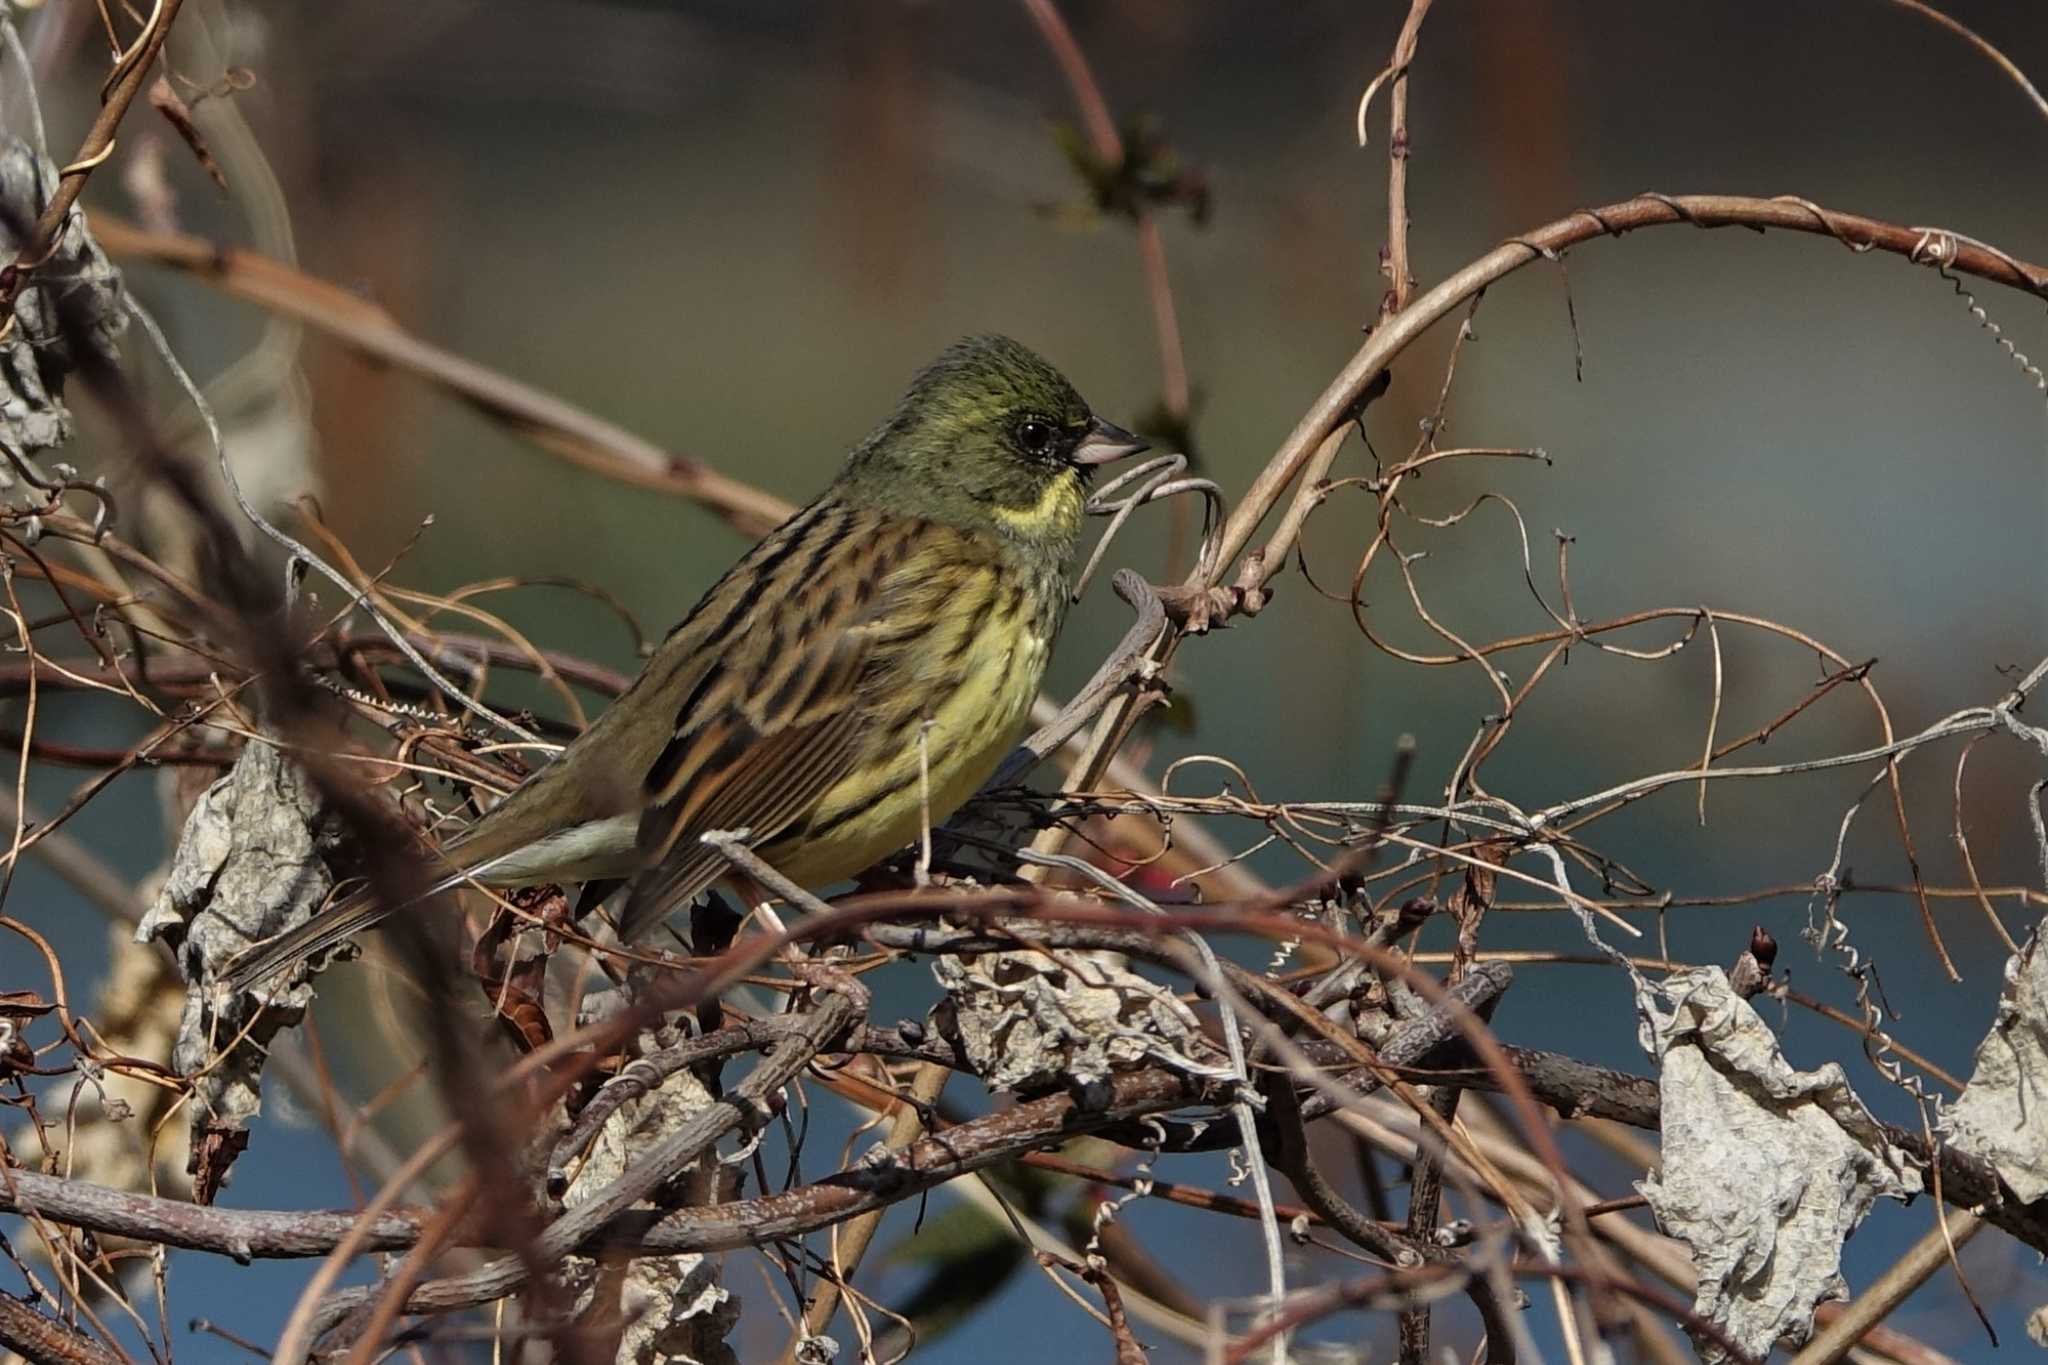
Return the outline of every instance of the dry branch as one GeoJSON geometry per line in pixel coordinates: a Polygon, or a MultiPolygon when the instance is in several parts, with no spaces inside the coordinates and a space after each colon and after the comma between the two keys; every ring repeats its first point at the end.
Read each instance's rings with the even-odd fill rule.
{"type": "Polygon", "coordinates": [[[775,526],[793,510],[789,504],[724,475],[698,459],[668,451],[572,404],[413,336],[382,309],[352,293],[249,250],[176,234],[149,232],[104,213],[94,213],[91,226],[112,255],[169,266],[236,297],[318,329],[369,358],[417,376],[577,464],[630,485],[687,497],[714,511],[743,533],[758,535],[775,526]]]}

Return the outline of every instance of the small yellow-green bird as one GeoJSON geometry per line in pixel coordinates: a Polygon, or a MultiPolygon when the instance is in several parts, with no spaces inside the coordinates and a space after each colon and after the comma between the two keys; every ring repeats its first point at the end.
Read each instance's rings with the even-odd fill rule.
{"type": "MultiPolygon", "coordinates": [[[[986,781],[1020,738],[1069,600],[1068,576],[1093,468],[1146,449],[1139,437],[1098,418],[1060,372],[1015,340],[987,335],[957,342],[915,378],[890,417],[854,450],[834,482],[739,561],[668,636],[626,693],[560,755],[440,851],[453,871],[435,890],[472,879],[496,887],[628,879],[634,884],[622,933],[630,941],[726,874],[725,858],[700,842],[706,832],[745,829],[759,856],[797,883],[815,886],[852,876],[919,836],[927,805],[932,822],[944,821],[986,781]]],[[[375,923],[393,909],[365,892],[241,955],[223,975],[230,987],[245,989],[375,923]]]]}

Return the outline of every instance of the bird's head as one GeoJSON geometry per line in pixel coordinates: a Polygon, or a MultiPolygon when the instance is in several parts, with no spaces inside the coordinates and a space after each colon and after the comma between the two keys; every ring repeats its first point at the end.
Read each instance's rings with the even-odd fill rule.
{"type": "Polygon", "coordinates": [[[846,472],[850,481],[871,490],[892,489],[898,510],[915,511],[947,523],[1065,549],[1078,537],[1087,484],[1096,466],[1143,451],[1147,444],[1135,435],[1096,417],[1068,380],[1034,352],[1007,337],[989,335],[957,341],[917,375],[889,419],[854,452],[846,472]]]}

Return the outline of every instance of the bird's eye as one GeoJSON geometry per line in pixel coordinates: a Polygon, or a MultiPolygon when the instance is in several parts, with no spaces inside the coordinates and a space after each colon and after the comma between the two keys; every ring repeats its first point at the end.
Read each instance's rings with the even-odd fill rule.
{"type": "Polygon", "coordinates": [[[1026,453],[1037,456],[1047,455],[1054,445],[1055,435],[1053,428],[1043,421],[1028,420],[1019,425],[1016,431],[1016,438],[1019,445],[1026,453]]]}

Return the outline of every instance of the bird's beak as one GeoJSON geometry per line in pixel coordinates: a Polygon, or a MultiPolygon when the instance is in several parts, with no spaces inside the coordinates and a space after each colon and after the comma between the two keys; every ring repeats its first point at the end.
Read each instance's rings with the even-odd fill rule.
{"type": "Polygon", "coordinates": [[[1073,464],[1084,467],[1101,466],[1149,450],[1149,444],[1134,433],[1097,417],[1083,438],[1074,448],[1069,458],[1073,464]]]}

